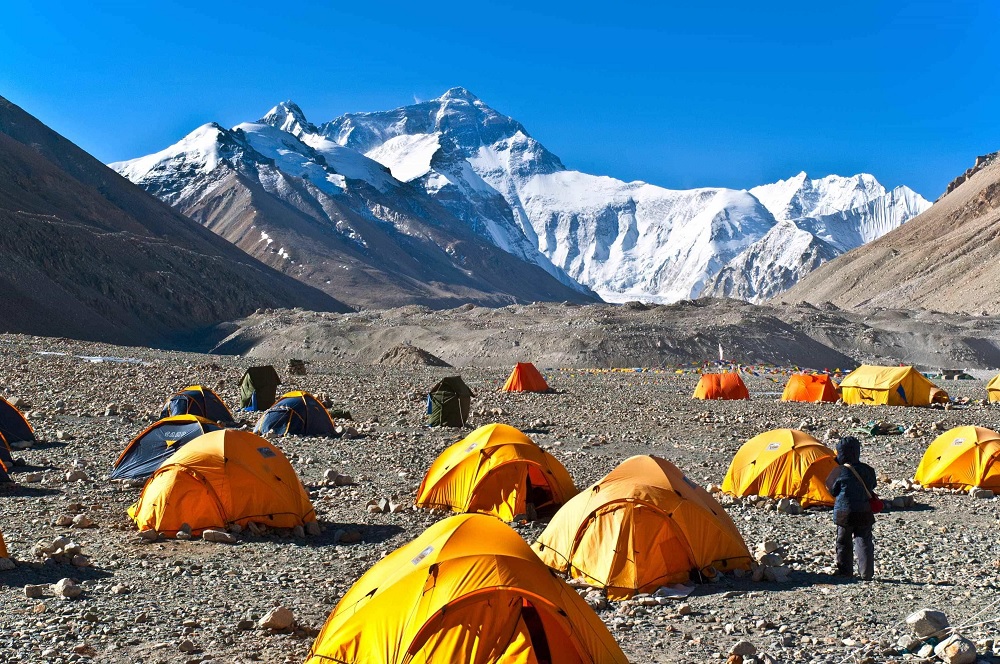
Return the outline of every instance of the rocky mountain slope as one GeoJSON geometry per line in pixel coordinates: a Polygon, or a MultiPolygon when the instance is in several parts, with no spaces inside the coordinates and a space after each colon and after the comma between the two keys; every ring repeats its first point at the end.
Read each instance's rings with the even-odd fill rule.
{"type": "Polygon", "coordinates": [[[821,262],[879,236],[931,206],[906,186],[888,192],[869,174],[811,180],[804,172],[791,179],[745,191],[710,188],[676,192],[641,182],[627,182],[570,170],[516,121],[499,113],[463,88],[453,88],[437,99],[383,112],[347,114],[318,128],[331,141],[353,148],[390,168],[397,178],[418,184],[499,246],[511,247],[510,232],[515,227],[555,265],[609,301],[637,300],[667,302],[704,295],[732,296],[757,301],[784,289],[821,262]]]}
{"type": "Polygon", "coordinates": [[[280,104],[258,121],[228,130],[209,124],[163,152],[111,166],[142,186],[271,265],[361,305],[416,303],[447,307],[461,298],[489,304],[488,288],[498,289],[493,301],[580,299],[592,290],[606,300],[668,302],[705,295],[731,296],[756,301],[785,289],[822,262],[898,226],[930,205],[905,186],[887,192],[871,175],[809,179],[805,174],[748,191],[711,188],[677,191],[569,170],[517,121],[498,112],[463,88],[453,88],[437,99],[388,111],[348,114],[316,127],[291,101],[280,104]],[[489,251],[474,242],[482,241],[518,259],[499,279],[488,271],[499,266],[475,260],[489,251]],[[524,263],[549,273],[522,283],[514,268],[524,263]],[[585,293],[565,294],[551,280],[585,293]],[[376,288],[391,295],[364,300],[376,288]],[[404,234],[411,245],[394,251],[404,234]],[[466,249],[455,248],[453,237],[461,237],[466,249]],[[449,267],[465,270],[465,281],[449,267]],[[434,281],[432,293],[420,287],[434,281]]]}
{"type": "Polygon", "coordinates": [[[324,138],[308,123],[297,106],[289,103],[278,105],[257,122],[241,124],[229,130],[213,123],[198,128],[178,143],[158,153],[111,166],[142,187],[271,266],[357,306],[367,308],[417,303],[432,306],[453,306],[470,301],[486,305],[501,305],[519,301],[548,300],[594,301],[597,297],[556,269],[532,248],[536,261],[525,260],[529,245],[519,257],[503,250],[479,236],[423,190],[394,178],[385,167],[357,152],[324,138]]]}
{"type": "Polygon", "coordinates": [[[0,97],[0,292],[0,330],[121,342],[164,343],[175,337],[266,307],[295,306],[324,311],[348,311],[343,303],[270,269],[141,190],[7,100],[0,97]]]}
{"type": "Polygon", "coordinates": [[[995,287],[1000,274],[994,258],[1000,253],[1000,160],[982,156],[966,178],[957,184],[930,209],[906,224],[877,240],[852,251],[812,273],[779,299],[794,302],[830,302],[841,307],[924,308],[948,312],[1000,313],[1000,291],[995,287]]]}

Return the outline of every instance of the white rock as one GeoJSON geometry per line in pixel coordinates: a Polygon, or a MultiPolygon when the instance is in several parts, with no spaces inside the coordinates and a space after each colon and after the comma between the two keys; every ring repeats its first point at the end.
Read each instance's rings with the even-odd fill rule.
{"type": "Polygon", "coordinates": [[[63,599],[72,599],[77,597],[82,594],[82,588],[71,579],[67,578],[63,578],[51,587],[53,594],[63,599]]]}
{"type": "Polygon", "coordinates": [[[87,473],[84,471],[79,469],[67,471],[65,478],[67,482],[83,481],[87,481],[89,479],[87,473]]]}
{"type": "Polygon", "coordinates": [[[234,544],[238,541],[236,537],[229,533],[223,530],[207,529],[202,532],[202,538],[206,541],[219,543],[234,544]]]}
{"type": "Polygon", "coordinates": [[[281,630],[291,627],[294,623],[294,615],[290,610],[282,606],[273,609],[257,623],[262,629],[281,630]]]}
{"type": "Polygon", "coordinates": [[[922,609],[909,615],[906,619],[906,623],[915,635],[922,638],[926,638],[939,635],[940,632],[948,627],[949,623],[946,615],[942,612],[930,609],[922,609]]]}
{"type": "Polygon", "coordinates": [[[745,657],[754,655],[757,653],[757,649],[751,642],[743,640],[738,642],[732,646],[729,652],[732,655],[737,655],[745,657]]]}

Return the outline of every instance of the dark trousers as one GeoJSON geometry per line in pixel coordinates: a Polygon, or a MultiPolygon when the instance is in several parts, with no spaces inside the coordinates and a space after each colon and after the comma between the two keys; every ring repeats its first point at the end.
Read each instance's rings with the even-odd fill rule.
{"type": "Polygon", "coordinates": [[[867,580],[873,578],[874,572],[874,551],[873,528],[870,514],[863,515],[852,515],[843,520],[843,524],[837,525],[836,547],[837,569],[839,574],[854,575],[854,557],[857,556],[857,571],[862,578],[867,580]]]}

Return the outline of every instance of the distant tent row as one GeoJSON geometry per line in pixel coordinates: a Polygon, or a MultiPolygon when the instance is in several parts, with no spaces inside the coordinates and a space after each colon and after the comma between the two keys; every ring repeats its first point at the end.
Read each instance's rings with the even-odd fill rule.
{"type": "MultiPolygon", "coordinates": [[[[949,399],[947,392],[939,388],[913,367],[887,367],[863,365],[846,376],[838,387],[828,375],[800,373],[791,375],[781,397],[783,401],[812,402],[835,402],[841,397],[846,404],[890,405],[907,406],[928,406],[934,403],[946,403],[949,399]]],[[[741,400],[750,398],[748,390],[738,372],[702,374],[692,398],[707,400],[741,400]]],[[[1000,375],[996,381],[996,400],[1000,400],[1000,375]]]]}

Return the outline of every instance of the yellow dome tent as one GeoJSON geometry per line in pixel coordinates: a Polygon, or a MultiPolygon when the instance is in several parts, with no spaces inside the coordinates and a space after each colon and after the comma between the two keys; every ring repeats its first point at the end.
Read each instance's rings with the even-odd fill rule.
{"type": "Polygon", "coordinates": [[[986,387],[988,395],[989,402],[996,402],[1000,401],[1000,374],[999,374],[990,380],[986,387]]]}
{"type": "Polygon", "coordinates": [[[446,449],[432,464],[417,493],[416,506],[426,508],[448,508],[458,512],[477,512],[493,515],[511,522],[516,515],[525,514],[529,503],[537,510],[558,507],[578,492],[569,474],[557,459],[537,446],[530,438],[515,428],[504,424],[491,424],[476,429],[465,438],[446,449]]]}
{"type": "Polygon", "coordinates": [[[450,664],[457,662],[472,664],[627,664],[626,658],[601,620],[573,589],[547,569],[518,534],[495,518],[483,515],[456,515],[432,525],[422,535],[380,560],[350,588],[328,619],[313,645],[305,664],[450,664]]]}
{"type": "Polygon", "coordinates": [[[605,588],[611,599],[626,598],[640,592],[650,592],[661,586],[685,581],[713,566],[721,570],[750,569],[751,557],[742,536],[729,516],[714,498],[668,461],[652,456],[636,456],[627,460],[598,482],[569,501],[555,516],[533,546],[543,562],[556,570],[605,588]]]}
{"type": "Polygon", "coordinates": [[[984,428],[972,426],[962,426],[946,431],[929,445],[916,471],[914,481],[926,487],[946,487],[966,490],[973,487],[1000,491],[1000,433],[984,428]]]}
{"type": "Polygon", "coordinates": [[[186,522],[196,535],[206,528],[223,528],[234,523],[244,526],[251,522],[278,528],[290,528],[315,520],[315,513],[306,491],[283,453],[264,439],[247,431],[219,430],[198,437],[186,444],[150,477],[138,500],[127,510],[140,530],[152,529],[174,535],[186,522]]]}
{"type": "Polygon", "coordinates": [[[840,385],[843,402],[849,404],[912,406],[927,406],[933,403],[943,403],[949,400],[947,392],[939,388],[911,366],[894,367],[863,365],[844,378],[840,385]]]}
{"type": "Polygon", "coordinates": [[[761,495],[776,498],[795,498],[805,507],[834,504],[834,498],[825,485],[827,477],[837,466],[836,453],[805,432],[789,429],[778,429],[763,433],[747,441],[737,452],[730,465],[722,485],[723,492],[736,496],[761,495]]]}

